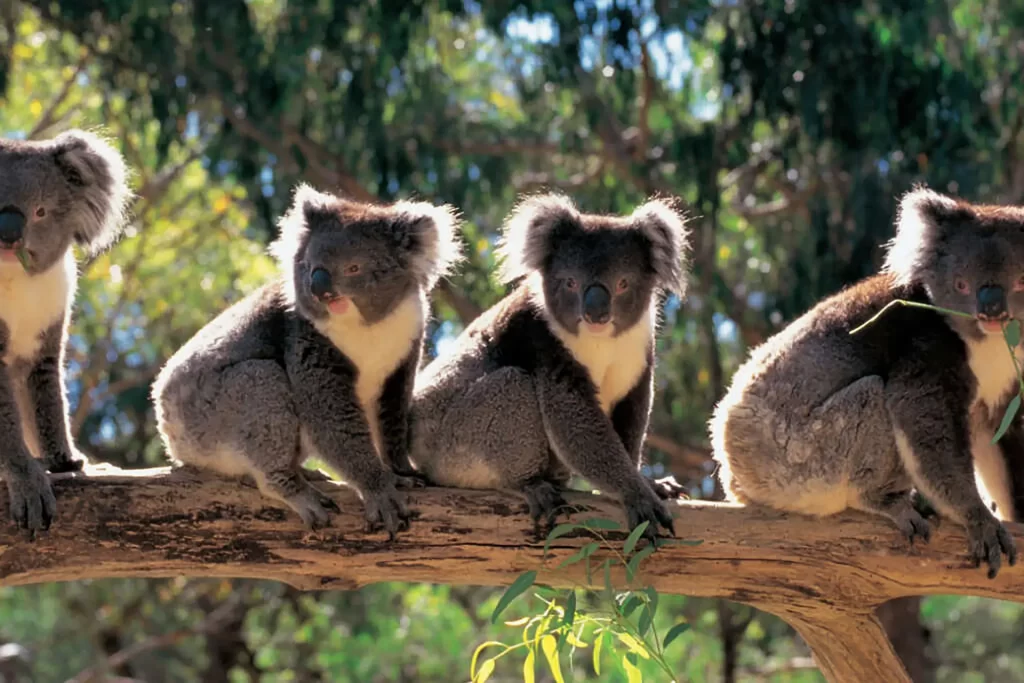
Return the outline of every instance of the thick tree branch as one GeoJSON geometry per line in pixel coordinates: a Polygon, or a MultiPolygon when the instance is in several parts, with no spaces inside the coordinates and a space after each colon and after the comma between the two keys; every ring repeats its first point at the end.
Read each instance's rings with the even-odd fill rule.
{"type": "MultiPolygon", "coordinates": [[[[539,569],[538,580],[557,586],[587,584],[582,563],[555,572],[558,563],[590,539],[568,535],[557,540],[545,565],[523,502],[497,492],[429,488],[409,494],[420,517],[392,543],[381,533],[364,533],[361,501],[351,490],[321,483],[345,511],[329,530],[305,534],[295,514],[236,481],[165,469],[125,472],[99,467],[84,475],[53,475],[60,513],[52,529],[32,542],[9,524],[0,524],[0,586],[111,577],[167,577],[171,576],[246,577],[282,581],[302,589],[352,588],[381,581],[439,582],[466,585],[505,585],[527,569],[539,569]]],[[[830,681],[909,680],[873,612],[879,604],[900,596],[957,593],[1024,602],[1024,565],[1003,568],[996,580],[987,580],[985,571],[968,565],[963,531],[949,523],[939,525],[930,544],[910,548],[887,521],[857,512],[822,520],[721,503],[679,503],[676,527],[681,537],[704,541],[698,546],[666,546],[645,561],[636,580],[661,592],[730,599],[778,615],[796,627],[815,652],[818,663],[830,681]]],[[[576,522],[593,515],[622,521],[621,507],[610,499],[578,492],[567,497],[577,507],[576,522]]],[[[1024,524],[1009,525],[1019,545],[1024,546],[1024,524]]],[[[623,572],[615,570],[612,579],[622,586],[623,572]]],[[[600,565],[605,551],[597,551],[592,560],[600,565]]],[[[0,509],[6,509],[6,497],[0,494],[0,509]]]]}

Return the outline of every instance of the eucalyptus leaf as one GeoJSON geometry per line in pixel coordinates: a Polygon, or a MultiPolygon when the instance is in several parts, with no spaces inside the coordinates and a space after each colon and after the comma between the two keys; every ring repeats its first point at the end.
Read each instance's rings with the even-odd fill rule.
{"type": "Polygon", "coordinates": [[[518,577],[506,590],[499,600],[491,617],[491,622],[496,623],[498,617],[505,608],[517,597],[530,587],[535,581],[537,574],[536,570],[529,570],[518,577]]]}

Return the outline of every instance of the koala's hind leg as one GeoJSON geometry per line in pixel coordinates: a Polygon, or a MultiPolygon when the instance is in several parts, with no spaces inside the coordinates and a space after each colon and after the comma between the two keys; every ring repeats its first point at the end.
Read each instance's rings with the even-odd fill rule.
{"type": "Polygon", "coordinates": [[[728,455],[722,463],[728,486],[740,500],[768,505],[777,509],[822,516],[834,514],[854,506],[889,516],[889,508],[876,501],[876,493],[911,489],[908,477],[903,473],[885,400],[884,383],[879,376],[867,376],[855,381],[836,392],[820,405],[803,415],[782,415],[762,397],[749,397],[727,419],[723,433],[728,455]]]}
{"type": "Polygon", "coordinates": [[[165,386],[160,398],[162,409],[161,429],[172,457],[186,464],[234,476],[247,475],[252,478],[263,495],[283,502],[293,509],[308,527],[315,529],[329,525],[329,513],[340,511],[331,499],[314,488],[301,469],[300,426],[284,369],[272,361],[245,361],[221,370],[215,378],[207,378],[199,390],[181,392],[173,379],[165,386]]]}
{"type": "Polygon", "coordinates": [[[535,384],[529,374],[517,368],[503,368],[476,380],[462,396],[451,404],[438,432],[442,435],[440,462],[434,463],[428,474],[439,483],[471,488],[493,488],[516,490],[525,497],[532,519],[539,524],[542,519],[550,526],[565,502],[561,495],[566,479],[562,470],[552,467],[552,456],[541,416],[535,384]]]}

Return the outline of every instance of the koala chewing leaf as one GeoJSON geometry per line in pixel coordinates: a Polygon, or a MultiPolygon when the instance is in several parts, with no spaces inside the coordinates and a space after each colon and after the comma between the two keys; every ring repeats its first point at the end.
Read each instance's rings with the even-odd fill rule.
{"type": "Polygon", "coordinates": [[[297,189],[292,206],[280,221],[280,238],[270,247],[285,275],[225,310],[172,356],[153,385],[158,427],[172,460],[230,475],[250,475],[264,495],[288,504],[311,529],[327,526],[336,505],[312,486],[301,465],[308,457],[319,457],[357,490],[364,501],[368,530],[383,527],[391,536],[408,526],[409,512],[395,486],[416,484],[408,459],[408,409],[429,309],[428,294],[438,279],[462,258],[454,209],[420,202],[404,202],[383,206],[351,202],[303,185],[297,189]]]}
{"type": "MultiPolygon", "coordinates": [[[[975,480],[982,484],[1006,521],[1024,516],[1024,434],[1019,417],[996,445],[990,443],[1018,386],[1013,359],[1002,332],[1007,321],[1024,318],[1024,209],[970,204],[918,187],[901,199],[896,236],[889,244],[883,271],[825,299],[755,350],[738,371],[710,421],[710,436],[723,487],[733,500],[761,504],[788,511],[824,516],[852,508],[888,517],[910,541],[929,538],[929,526],[910,502],[913,486],[942,514],[965,527],[974,566],[987,562],[989,578],[997,575],[1004,552],[1012,566],[1017,558],[1013,538],[985,504],[975,480]],[[970,314],[966,318],[913,307],[895,307],[854,336],[849,333],[898,298],[970,314]]],[[[1019,345],[1012,350],[1020,363],[1024,353],[1019,345]]]]}
{"type": "Polygon", "coordinates": [[[639,470],[652,401],[658,290],[685,291],[684,254],[687,236],[684,221],[666,201],[651,200],[626,217],[581,214],[567,198],[544,194],[521,202],[504,226],[502,279],[506,282],[525,278],[512,293],[475,320],[454,343],[452,351],[435,359],[417,375],[412,412],[412,464],[436,484],[460,487],[519,490],[526,497],[534,522],[552,524],[563,501],[561,494],[573,471],[623,501],[630,527],[649,521],[646,534],[653,539],[660,525],[673,531],[673,520],[652,484],[639,470]]]}
{"type": "Polygon", "coordinates": [[[121,232],[131,194],[126,181],[127,170],[119,152],[96,134],[74,129],[47,141],[0,140],[0,476],[7,485],[13,521],[33,533],[50,527],[57,507],[46,472],[80,471],[86,459],[75,450],[69,427],[64,386],[64,364],[68,325],[77,285],[77,267],[72,245],[77,244],[96,254],[116,240],[121,232]]]}

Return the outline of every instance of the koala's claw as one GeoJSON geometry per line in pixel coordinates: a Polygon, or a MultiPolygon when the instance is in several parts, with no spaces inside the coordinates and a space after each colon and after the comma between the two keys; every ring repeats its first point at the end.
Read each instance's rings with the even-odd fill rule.
{"type": "Polygon", "coordinates": [[[85,458],[79,454],[75,453],[63,453],[53,456],[48,456],[46,460],[46,469],[52,473],[62,473],[77,472],[82,470],[86,462],[85,458]]]}
{"type": "Polygon", "coordinates": [[[916,510],[908,506],[905,512],[893,520],[902,534],[912,546],[915,538],[919,538],[926,543],[930,542],[931,530],[930,525],[922,515],[916,510]]]}
{"type": "Polygon", "coordinates": [[[528,483],[522,488],[537,538],[543,538],[554,525],[562,508],[567,504],[558,487],[550,481],[543,480],[528,483]]]}
{"type": "Polygon", "coordinates": [[[389,540],[394,540],[398,532],[404,531],[409,528],[410,518],[414,516],[410,512],[405,502],[395,488],[374,492],[368,492],[364,493],[365,517],[366,522],[364,529],[366,533],[372,533],[382,528],[388,532],[389,540]]]}
{"type": "Polygon", "coordinates": [[[642,535],[652,543],[656,542],[657,530],[659,524],[670,532],[675,537],[674,520],[660,499],[656,495],[625,498],[624,503],[626,509],[629,528],[633,529],[643,522],[648,520],[649,524],[642,535]]]}
{"type": "Polygon", "coordinates": [[[299,515],[306,526],[313,531],[330,526],[330,513],[341,513],[340,507],[332,499],[311,486],[309,486],[300,493],[289,498],[287,502],[299,515]]]}
{"type": "Polygon", "coordinates": [[[396,473],[395,482],[396,488],[403,489],[423,488],[430,485],[428,478],[423,474],[413,470],[396,473]]]}
{"type": "Polygon", "coordinates": [[[983,561],[989,565],[987,575],[989,579],[995,578],[1001,566],[1001,557],[1004,552],[1007,556],[1008,564],[1012,567],[1016,562],[1016,547],[1014,541],[1002,523],[993,517],[987,515],[979,521],[968,525],[969,551],[974,567],[979,567],[983,561]]]}
{"type": "Polygon", "coordinates": [[[659,479],[647,479],[653,491],[657,494],[660,499],[667,500],[673,500],[681,498],[688,498],[685,488],[676,481],[673,475],[669,475],[659,479]]]}
{"type": "Polygon", "coordinates": [[[34,539],[37,531],[49,529],[56,515],[56,502],[49,479],[41,464],[33,459],[27,472],[5,473],[10,503],[10,516],[18,527],[29,531],[30,538],[34,539]]]}

